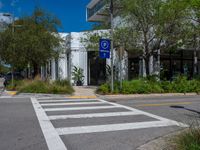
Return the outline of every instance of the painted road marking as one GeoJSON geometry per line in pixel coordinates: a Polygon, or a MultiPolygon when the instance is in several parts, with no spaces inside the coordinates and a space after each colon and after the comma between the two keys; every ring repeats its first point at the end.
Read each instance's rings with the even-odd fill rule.
{"type": "Polygon", "coordinates": [[[67,119],[83,118],[91,118],[102,117],[106,117],[121,116],[129,116],[136,115],[140,115],[140,113],[130,111],[128,112],[118,112],[104,113],[100,113],[88,114],[84,114],[68,115],[59,115],[49,116],[49,119],[52,120],[67,119]]]}
{"type": "Polygon", "coordinates": [[[104,109],[119,108],[121,108],[121,106],[97,106],[95,107],[80,107],[66,108],[46,108],[43,110],[47,112],[48,111],[63,111],[78,110],[91,110],[104,109]]]}
{"type": "Polygon", "coordinates": [[[157,127],[163,127],[177,125],[175,122],[167,121],[152,121],[150,122],[129,123],[115,124],[102,125],[94,126],[86,126],[74,127],[62,128],[58,128],[56,129],[59,135],[79,134],[88,133],[104,132],[113,131],[131,130],[136,129],[141,129],[157,127]]]}
{"type": "Polygon", "coordinates": [[[168,122],[168,121],[172,122],[172,121],[178,125],[178,126],[183,127],[188,127],[188,125],[178,122],[172,120],[162,117],[156,115],[143,111],[130,107],[122,105],[116,103],[110,102],[104,101],[106,100],[99,99],[99,101],[106,102],[112,105],[127,109],[128,110],[129,110],[140,113],[144,115],[148,116],[152,118],[156,118],[155,119],[168,122]]]}
{"type": "Polygon", "coordinates": [[[80,103],[49,103],[41,104],[41,106],[61,106],[74,105],[86,105],[99,104],[107,104],[104,102],[83,102],[85,103],[82,102],[80,103]]]}
{"type": "Polygon", "coordinates": [[[60,135],[79,134],[90,133],[101,132],[118,131],[127,130],[142,129],[149,128],[162,127],[173,126],[188,127],[187,125],[182,123],[165,118],[146,112],[130,107],[110,102],[100,99],[92,99],[98,102],[88,102],[88,99],[84,99],[83,101],[79,99],[75,99],[77,100],[64,100],[64,101],[64,103],[53,103],[51,102],[59,101],[59,102],[63,101],[63,100],[42,100],[42,102],[47,102],[49,103],[40,104],[41,100],[39,101],[35,104],[36,106],[35,105],[36,112],[40,112],[42,110],[41,114],[42,112],[43,118],[38,115],[40,119],[42,118],[41,128],[46,135],[57,132],[58,135],[54,135],[56,136],[60,135]],[[50,120],[54,120],[74,118],[96,118],[103,117],[124,116],[131,116],[134,115],[145,115],[152,118],[156,119],[157,121],[132,122],[128,123],[111,124],[97,125],[93,126],[89,125],[88,126],[70,127],[54,128],[50,120]],[[91,110],[104,109],[108,109],[111,108],[123,108],[128,111],[124,112],[117,112],[99,113],[81,114],[61,115],[57,115],[47,116],[45,112],[52,111],[58,111],[79,110],[91,110]],[[64,105],[84,105],[90,103],[88,104],[101,103],[108,104],[111,106],[102,106],[74,107],[62,108],[58,108],[55,106],[64,105]],[[54,106],[57,108],[42,108],[42,106],[54,106]],[[45,129],[47,125],[46,126],[47,123],[50,129],[49,131],[45,129]]]}
{"type": "Polygon", "coordinates": [[[12,96],[0,96],[0,98],[12,98],[12,96]]]}
{"type": "Polygon", "coordinates": [[[85,102],[92,101],[90,102],[95,101],[100,100],[98,99],[71,99],[67,100],[66,98],[66,100],[62,99],[60,100],[38,100],[40,103],[45,102],[83,102],[87,101],[85,102]]]}
{"type": "Polygon", "coordinates": [[[41,106],[35,98],[31,98],[31,101],[34,108],[36,114],[39,121],[40,126],[44,135],[47,145],[49,149],[50,150],[67,150],[67,149],[65,145],[58,134],[58,133],[53,126],[51,122],[48,118],[48,117],[44,111],[41,107],[41,106]]]}
{"type": "Polygon", "coordinates": [[[156,106],[164,106],[177,105],[189,105],[193,103],[191,102],[177,102],[175,103],[164,103],[150,104],[144,104],[134,105],[137,107],[150,107],[153,106],[151,107],[156,106]]]}

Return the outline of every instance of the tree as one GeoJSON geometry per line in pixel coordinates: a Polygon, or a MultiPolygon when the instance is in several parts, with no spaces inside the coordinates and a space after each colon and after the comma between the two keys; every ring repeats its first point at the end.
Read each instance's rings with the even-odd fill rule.
{"type": "Polygon", "coordinates": [[[197,53],[200,47],[200,1],[196,0],[190,0],[188,1],[186,0],[187,6],[188,11],[186,19],[187,19],[187,32],[188,30],[187,38],[186,42],[185,47],[189,49],[192,49],[194,52],[193,57],[194,55],[193,73],[195,76],[198,72],[197,73],[198,63],[198,55],[197,53]]]}
{"type": "Polygon", "coordinates": [[[159,51],[162,49],[174,49],[181,44],[181,37],[184,33],[181,28],[184,23],[182,22],[185,12],[186,8],[182,0],[169,0],[165,1],[159,0],[122,0],[122,18],[124,18],[125,25],[129,30],[130,32],[134,32],[132,39],[136,39],[137,42],[134,42],[135,46],[139,50],[143,52],[143,67],[144,77],[147,73],[147,75],[153,75],[154,71],[153,57],[155,52],[160,53],[159,51]]]}
{"type": "Polygon", "coordinates": [[[15,26],[10,25],[8,29],[1,33],[1,38],[3,41],[3,46],[0,51],[2,60],[9,64],[15,68],[21,66],[19,67],[25,68],[29,64],[33,68],[34,72],[34,76],[38,75],[40,66],[45,64],[48,60],[54,57],[58,57],[60,50],[58,47],[60,46],[61,39],[58,34],[57,29],[61,24],[59,20],[53,15],[46,12],[39,8],[36,8],[31,16],[23,17],[14,22],[15,26]],[[16,30],[13,33],[13,27],[16,30]]]}

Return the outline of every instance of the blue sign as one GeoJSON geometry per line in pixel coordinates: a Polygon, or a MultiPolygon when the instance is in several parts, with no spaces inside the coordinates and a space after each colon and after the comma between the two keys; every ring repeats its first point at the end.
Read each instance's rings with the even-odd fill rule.
{"type": "Polygon", "coordinates": [[[99,54],[100,58],[105,58],[103,59],[107,58],[110,58],[110,54],[111,42],[109,39],[100,39],[99,44],[99,54]]]}

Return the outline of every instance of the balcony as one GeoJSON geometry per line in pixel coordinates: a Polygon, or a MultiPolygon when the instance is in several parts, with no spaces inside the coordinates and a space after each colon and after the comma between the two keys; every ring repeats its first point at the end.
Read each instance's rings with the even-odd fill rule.
{"type": "Polygon", "coordinates": [[[104,21],[108,16],[109,15],[108,12],[108,6],[106,2],[106,0],[93,0],[88,4],[87,9],[87,21],[92,22],[104,21]]]}

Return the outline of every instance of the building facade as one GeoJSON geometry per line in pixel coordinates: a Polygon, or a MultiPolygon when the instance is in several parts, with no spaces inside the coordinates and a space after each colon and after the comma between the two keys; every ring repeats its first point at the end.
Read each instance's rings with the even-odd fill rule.
{"type": "MultiPolygon", "coordinates": [[[[99,58],[98,49],[88,49],[82,40],[82,39],[86,38],[87,32],[73,32],[71,33],[60,33],[60,35],[64,41],[61,45],[63,52],[57,60],[50,60],[46,66],[42,67],[42,74],[41,72],[43,78],[48,77],[53,80],[60,79],[68,79],[74,85],[73,74],[74,67],[82,68],[83,72],[83,85],[99,85],[106,82],[110,80],[110,59],[103,59],[99,58]]],[[[181,73],[188,76],[189,78],[193,78],[195,71],[199,76],[200,72],[200,53],[198,50],[188,49],[180,49],[173,52],[160,52],[156,51],[151,59],[152,64],[153,68],[152,69],[155,75],[160,75],[164,79],[171,80],[175,76],[181,73]]],[[[131,80],[145,75],[144,68],[144,61],[142,56],[142,52],[134,51],[122,51],[119,47],[114,49],[114,79],[118,80],[122,77],[123,80],[131,80]]],[[[105,0],[91,0],[86,9],[87,13],[87,21],[92,22],[106,21],[109,22],[110,20],[109,11],[109,7],[105,0]]],[[[120,17],[115,14],[114,19],[114,25],[117,25],[120,19],[120,17]]],[[[106,32],[109,33],[109,29],[102,32],[106,32]]],[[[95,33],[100,31],[91,31],[95,33]]]]}
{"type": "MultiPolygon", "coordinates": [[[[180,49],[173,52],[165,51],[156,51],[150,59],[150,60],[152,64],[152,72],[156,75],[160,75],[163,79],[167,79],[169,80],[173,79],[173,77],[179,74],[184,74],[191,78],[195,75],[200,75],[200,53],[199,49],[180,49]]],[[[91,0],[87,6],[87,21],[92,22],[110,22],[110,18],[109,11],[110,7],[106,0],[91,0]]],[[[145,64],[142,56],[142,52],[136,52],[132,51],[132,52],[128,51],[130,52],[127,52],[127,56],[124,61],[128,63],[127,70],[127,75],[129,80],[136,78],[140,76],[145,76],[144,66],[145,64]]],[[[117,22],[123,22],[123,20],[114,11],[114,26],[115,26],[120,23],[117,22]]],[[[115,3],[118,1],[112,1],[115,3]]]]}
{"type": "Polygon", "coordinates": [[[0,31],[4,31],[2,30],[6,29],[7,26],[12,23],[13,19],[13,18],[12,14],[8,13],[0,13],[0,31]]]}

